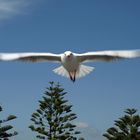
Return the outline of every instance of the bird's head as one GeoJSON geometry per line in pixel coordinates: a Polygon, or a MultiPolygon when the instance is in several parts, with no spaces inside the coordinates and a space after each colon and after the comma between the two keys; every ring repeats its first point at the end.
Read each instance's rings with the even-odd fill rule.
{"type": "Polygon", "coordinates": [[[69,59],[73,57],[73,53],[70,51],[66,51],[65,53],[64,51],[64,56],[69,59]]]}

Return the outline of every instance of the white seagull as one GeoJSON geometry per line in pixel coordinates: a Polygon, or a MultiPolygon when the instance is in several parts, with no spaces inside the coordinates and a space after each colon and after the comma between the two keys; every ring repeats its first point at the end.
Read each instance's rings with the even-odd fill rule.
{"type": "Polygon", "coordinates": [[[47,53],[34,53],[30,52],[22,53],[0,53],[0,60],[3,61],[11,61],[18,60],[25,61],[38,62],[49,61],[60,62],[61,64],[61,66],[53,70],[53,71],[59,75],[64,76],[70,78],[73,82],[78,78],[82,77],[88,74],[93,70],[94,70],[94,67],[92,67],[81,64],[82,63],[90,61],[109,61],[123,59],[128,59],[133,58],[140,57],[140,50],[116,50],[112,51],[100,51],[83,53],[79,54],[80,53],[74,53],[70,51],[67,51],[61,54],[47,53]]]}

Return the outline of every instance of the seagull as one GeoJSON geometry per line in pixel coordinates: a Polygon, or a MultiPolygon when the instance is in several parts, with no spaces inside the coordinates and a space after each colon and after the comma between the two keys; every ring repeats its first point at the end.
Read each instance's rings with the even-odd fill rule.
{"type": "Polygon", "coordinates": [[[140,49],[136,49],[138,50],[111,50],[99,51],[83,53],[76,53],[69,51],[59,54],[49,53],[41,53],[33,52],[15,53],[0,53],[0,61],[14,61],[18,60],[21,61],[40,62],[50,61],[54,62],[58,62],[62,65],[53,70],[56,74],[69,78],[70,78],[71,81],[75,82],[76,79],[84,76],[88,74],[94,70],[94,67],[84,65],[83,63],[85,62],[102,61],[109,61],[125,59],[129,59],[133,58],[140,57],[140,49]]]}

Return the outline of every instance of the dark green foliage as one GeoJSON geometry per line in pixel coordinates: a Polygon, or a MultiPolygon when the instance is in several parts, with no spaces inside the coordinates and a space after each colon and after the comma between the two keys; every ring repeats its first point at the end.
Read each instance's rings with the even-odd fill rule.
{"type": "Polygon", "coordinates": [[[81,133],[77,131],[75,131],[76,125],[72,124],[72,121],[76,119],[77,118],[76,114],[72,113],[71,112],[72,105],[68,105],[68,101],[64,99],[64,95],[66,95],[66,91],[65,93],[64,90],[59,84],[55,84],[54,82],[50,82],[50,86],[46,91],[44,94],[43,99],[39,101],[39,109],[35,110],[37,111],[32,114],[31,120],[34,124],[29,126],[30,129],[38,133],[37,138],[51,140],[74,140],[78,139],[75,136],[75,135],[81,133]]]}
{"type": "Polygon", "coordinates": [[[103,134],[103,136],[107,138],[109,140],[140,140],[140,116],[135,114],[138,111],[135,109],[127,109],[125,112],[124,110],[125,114],[125,115],[117,120],[115,122],[115,126],[117,127],[112,127],[107,130],[107,133],[103,134]]]}
{"type": "MultiPolygon", "coordinates": [[[[0,140],[8,140],[10,136],[11,137],[17,135],[17,132],[16,131],[12,133],[7,132],[13,128],[13,126],[9,125],[7,125],[3,126],[3,124],[7,122],[17,118],[17,117],[13,115],[9,115],[6,119],[0,120],[0,140]]],[[[0,105],[0,113],[2,111],[2,107],[0,105]]]]}

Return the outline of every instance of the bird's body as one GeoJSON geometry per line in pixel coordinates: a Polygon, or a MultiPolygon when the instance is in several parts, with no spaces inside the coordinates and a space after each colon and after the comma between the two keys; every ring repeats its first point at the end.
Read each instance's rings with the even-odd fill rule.
{"type": "Polygon", "coordinates": [[[50,61],[60,62],[62,66],[59,67],[53,70],[56,73],[63,76],[68,77],[74,82],[76,79],[84,76],[90,73],[94,68],[95,67],[86,66],[80,63],[91,61],[110,61],[120,59],[128,59],[133,58],[140,57],[140,50],[124,50],[122,51],[105,51],[89,52],[80,54],[71,52],[72,51],[67,51],[61,54],[45,53],[0,53],[0,60],[3,61],[11,61],[18,60],[35,62],[50,61]]]}
{"type": "Polygon", "coordinates": [[[65,52],[61,57],[61,61],[63,68],[65,68],[68,73],[71,80],[74,81],[75,81],[76,75],[76,73],[79,69],[80,62],[79,64],[77,57],[74,55],[69,51],[65,52]]]}
{"type": "Polygon", "coordinates": [[[64,53],[61,57],[61,62],[64,68],[68,70],[66,71],[72,71],[70,72],[77,70],[79,67],[80,61],[79,63],[77,57],[70,52],[69,53],[68,51],[64,53]]]}

